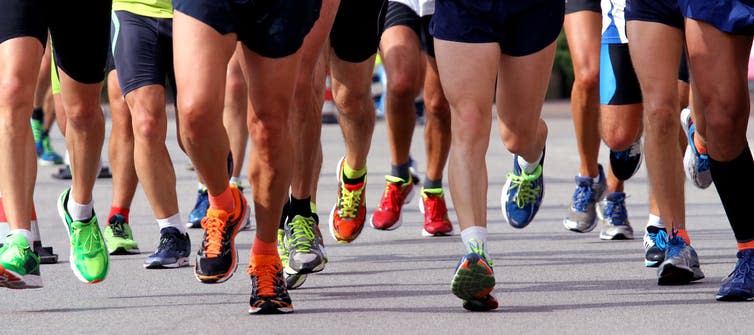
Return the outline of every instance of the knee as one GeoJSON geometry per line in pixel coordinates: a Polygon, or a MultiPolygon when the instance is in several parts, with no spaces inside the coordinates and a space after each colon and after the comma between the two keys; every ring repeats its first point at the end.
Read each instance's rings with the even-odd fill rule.
{"type": "MultiPolygon", "coordinates": [[[[749,113],[745,113],[747,106],[743,103],[739,103],[731,99],[721,100],[723,99],[715,99],[708,102],[705,115],[706,126],[708,137],[716,134],[739,135],[741,131],[745,131],[747,123],[746,117],[749,113]]],[[[712,140],[710,137],[708,140],[712,140]]]]}
{"type": "Polygon", "coordinates": [[[670,103],[660,104],[661,105],[651,104],[647,104],[646,109],[644,110],[646,121],[646,129],[647,133],[662,134],[673,133],[677,133],[680,125],[678,118],[677,108],[670,103]]]}
{"type": "Polygon", "coordinates": [[[609,130],[603,130],[603,140],[610,149],[614,151],[621,151],[626,149],[631,146],[636,139],[638,135],[638,131],[634,131],[627,129],[624,127],[616,127],[609,130]]]}
{"type": "Polygon", "coordinates": [[[596,89],[599,85],[599,69],[584,68],[578,70],[574,75],[574,86],[579,87],[585,90],[591,90],[596,89]]]}
{"type": "Polygon", "coordinates": [[[450,120],[450,108],[448,102],[445,98],[443,94],[425,94],[424,98],[425,110],[428,116],[433,117],[439,120],[450,120]]]}
{"type": "Polygon", "coordinates": [[[483,144],[485,148],[489,141],[489,136],[484,135],[489,133],[491,122],[491,111],[484,111],[478,109],[471,112],[467,112],[462,115],[458,115],[454,120],[452,138],[452,143],[456,146],[460,146],[466,149],[476,148],[483,144]]]}
{"type": "Polygon", "coordinates": [[[272,147],[277,147],[279,143],[285,142],[285,141],[290,135],[290,130],[286,119],[268,113],[252,117],[248,124],[249,132],[255,147],[261,149],[272,147]]]}
{"type": "Polygon", "coordinates": [[[371,85],[360,85],[366,87],[346,87],[340,84],[340,87],[333,87],[333,94],[336,106],[341,116],[349,117],[364,116],[360,114],[368,111],[374,114],[374,109],[372,105],[371,94],[371,85]]]}
{"type": "Polygon", "coordinates": [[[87,128],[97,121],[103,119],[102,111],[100,103],[98,99],[91,99],[83,100],[73,101],[73,103],[65,105],[66,118],[68,127],[81,128],[87,128]]]}
{"type": "Polygon", "coordinates": [[[166,121],[167,123],[165,112],[158,109],[149,109],[139,106],[138,109],[133,111],[133,121],[134,137],[139,140],[155,145],[160,145],[164,143],[166,135],[166,121]]]}
{"type": "Polygon", "coordinates": [[[34,89],[33,85],[25,85],[23,81],[19,79],[0,80],[0,110],[3,114],[1,115],[3,124],[3,131],[6,134],[21,125],[28,125],[30,115],[33,102],[34,89]]]}
{"type": "Polygon", "coordinates": [[[395,71],[395,73],[389,76],[387,83],[387,91],[389,98],[396,99],[413,101],[418,94],[420,89],[417,75],[412,76],[411,73],[404,71],[395,71]]]}
{"type": "Polygon", "coordinates": [[[208,112],[217,107],[206,101],[202,101],[187,99],[185,94],[183,100],[179,94],[178,110],[180,121],[180,126],[181,136],[189,142],[201,141],[205,136],[208,125],[219,123],[221,119],[215,114],[208,112]]]}

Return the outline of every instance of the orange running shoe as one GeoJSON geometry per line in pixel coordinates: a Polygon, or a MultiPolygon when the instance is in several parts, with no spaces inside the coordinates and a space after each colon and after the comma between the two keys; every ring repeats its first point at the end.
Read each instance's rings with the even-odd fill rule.
{"type": "Polygon", "coordinates": [[[291,299],[287,291],[286,285],[286,281],[283,274],[283,266],[279,255],[252,255],[250,261],[248,271],[251,281],[251,292],[249,314],[271,314],[288,313],[293,312],[293,307],[291,299]]]}
{"type": "Polygon", "coordinates": [[[343,163],[345,158],[341,158],[337,166],[338,186],[338,196],[335,204],[330,212],[329,221],[330,231],[334,239],[340,243],[349,243],[357,238],[363,228],[366,217],[365,197],[366,175],[363,182],[356,184],[349,184],[344,182],[343,177],[343,163]]]}
{"type": "Polygon", "coordinates": [[[414,185],[411,179],[407,181],[398,177],[387,175],[385,178],[387,182],[386,186],[378,207],[371,216],[370,225],[374,228],[380,230],[392,230],[396,229],[402,225],[402,219],[401,210],[403,205],[408,203],[413,199],[414,193],[414,185]]]}
{"type": "Polygon", "coordinates": [[[201,222],[204,232],[201,248],[198,250],[195,262],[195,275],[198,280],[204,283],[221,283],[232,277],[237,267],[237,252],[234,241],[237,234],[244,222],[249,218],[249,208],[244,196],[238,188],[231,185],[231,191],[234,197],[235,209],[233,213],[228,213],[223,210],[210,208],[201,222]]]}

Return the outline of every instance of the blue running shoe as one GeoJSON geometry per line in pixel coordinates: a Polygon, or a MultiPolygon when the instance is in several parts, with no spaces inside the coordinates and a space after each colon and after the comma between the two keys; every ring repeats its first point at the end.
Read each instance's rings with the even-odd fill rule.
{"type": "Polygon", "coordinates": [[[494,273],[491,262],[484,256],[483,250],[475,250],[461,258],[461,259],[456,267],[455,274],[452,280],[451,287],[452,293],[463,300],[463,307],[468,310],[473,311],[486,311],[498,308],[498,302],[491,293],[495,285],[494,273]]]}
{"type": "Polygon", "coordinates": [[[632,177],[640,168],[642,160],[642,145],[641,138],[639,138],[625,150],[621,151],[616,151],[610,150],[609,159],[610,157],[610,166],[613,173],[618,179],[625,181],[632,177]]]}
{"type": "Polygon", "coordinates": [[[754,300],[754,249],[747,249],[738,252],[737,255],[738,260],[732,273],[724,279],[722,284],[716,296],[717,301],[749,301],[754,300]]]}
{"type": "Polygon", "coordinates": [[[667,250],[668,236],[666,230],[649,224],[645,229],[643,240],[645,251],[645,260],[644,262],[646,267],[656,267],[664,261],[666,248],[667,250]]]}
{"type": "Polygon", "coordinates": [[[512,173],[509,173],[505,184],[502,190],[501,201],[501,207],[505,218],[508,223],[515,228],[524,228],[533,220],[541,205],[544,193],[543,170],[544,155],[543,153],[542,161],[532,174],[525,173],[520,167],[517,160],[519,155],[515,155],[513,160],[514,164],[512,173]]]}
{"type": "Polygon", "coordinates": [[[197,199],[194,207],[192,211],[190,212],[186,226],[188,228],[201,228],[201,221],[206,215],[209,204],[208,192],[205,188],[197,192],[197,199]]]}
{"type": "Polygon", "coordinates": [[[660,265],[658,271],[658,285],[681,285],[704,278],[704,275],[700,268],[698,257],[693,247],[687,244],[684,239],[678,236],[671,237],[668,243],[664,261],[660,265]]]}
{"type": "Polygon", "coordinates": [[[692,181],[697,188],[705,189],[711,185],[712,181],[709,156],[698,152],[694,140],[695,128],[691,116],[691,111],[689,108],[685,108],[681,113],[681,124],[687,136],[688,141],[683,160],[685,173],[688,179],[692,181]]]}
{"type": "Polygon", "coordinates": [[[188,258],[191,251],[191,245],[188,233],[181,234],[179,230],[174,227],[167,227],[160,230],[160,240],[156,251],[147,257],[144,263],[144,267],[148,269],[173,268],[188,266],[189,262],[188,258]]]}
{"type": "Polygon", "coordinates": [[[597,214],[598,220],[601,224],[600,239],[605,240],[612,240],[633,239],[633,231],[629,221],[625,201],[626,195],[622,192],[612,192],[607,194],[603,200],[597,206],[597,214]]]}
{"type": "Polygon", "coordinates": [[[603,168],[601,165],[598,165],[598,182],[595,183],[592,177],[575,176],[577,186],[573,194],[571,204],[567,215],[562,222],[566,229],[576,232],[584,233],[592,231],[597,225],[596,216],[596,205],[604,193],[607,186],[603,168]]]}

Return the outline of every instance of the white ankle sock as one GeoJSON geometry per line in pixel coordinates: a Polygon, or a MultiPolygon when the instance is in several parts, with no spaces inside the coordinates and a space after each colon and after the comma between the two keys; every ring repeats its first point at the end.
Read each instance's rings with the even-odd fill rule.
{"type": "Polygon", "coordinates": [[[33,243],[33,235],[31,231],[30,230],[22,229],[13,229],[8,232],[8,235],[18,234],[23,236],[26,238],[30,245],[33,243]]]}
{"type": "Polygon", "coordinates": [[[528,174],[532,174],[540,163],[542,159],[543,155],[542,151],[539,156],[536,160],[535,162],[528,162],[521,156],[517,156],[517,160],[518,164],[523,171],[528,174]]]}
{"type": "Polygon", "coordinates": [[[472,246],[476,246],[481,245],[486,255],[487,228],[479,226],[473,226],[465,229],[461,231],[461,235],[463,243],[467,253],[472,253],[472,246]]]}
{"type": "Polygon", "coordinates": [[[229,183],[231,184],[238,185],[238,186],[242,185],[242,181],[240,177],[241,176],[233,176],[232,178],[231,176],[229,183]]]}
{"type": "Polygon", "coordinates": [[[69,194],[68,202],[66,207],[73,221],[82,221],[90,219],[93,215],[93,200],[86,204],[80,204],[75,201],[73,195],[72,190],[69,194]]]}
{"type": "Polygon", "coordinates": [[[156,219],[160,229],[168,227],[173,227],[179,230],[182,234],[186,234],[186,229],[183,222],[181,218],[180,212],[167,218],[161,219],[156,219]]]}
{"type": "Polygon", "coordinates": [[[663,229],[665,228],[664,224],[661,218],[661,217],[655,215],[650,213],[648,219],[647,226],[654,226],[663,229]]]}

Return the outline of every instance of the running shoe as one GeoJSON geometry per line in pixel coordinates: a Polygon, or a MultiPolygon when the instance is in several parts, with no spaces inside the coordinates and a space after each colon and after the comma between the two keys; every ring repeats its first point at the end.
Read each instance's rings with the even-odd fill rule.
{"type": "Polygon", "coordinates": [[[188,217],[188,221],[186,225],[187,228],[201,228],[201,221],[206,215],[209,207],[209,203],[208,192],[206,188],[201,188],[203,189],[197,191],[197,199],[193,209],[190,213],[188,217]]]}
{"type": "Polygon", "coordinates": [[[384,176],[387,182],[380,203],[373,213],[370,219],[370,225],[374,228],[380,230],[392,230],[396,229],[402,225],[402,219],[401,210],[403,205],[411,202],[414,196],[414,185],[411,179],[407,181],[398,177],[388,175],[384,176]]]}
{"type": "Polygon", "coordinates": [[[541,205],[544,193],[543,171],[544,155],[543,154],[541,163],[532,174],[528,174],[521,169],[518,163],[518,154],[513,157],[513,172],[508,174],[506,182],[502,190],[501,201],[501,207],[505,218],[508,223],[515,228],[524,228],[533,220],[541,205]]]}
{"type": "Polygon", "coordinates": [[[137,243],[133,238],[132,231],[129,224],[126,224],[125,217],[119,214],[115,214],[108,219],[108,225],[105,226],[103,233],[107,248],[110,255],[121,255],[136,254],[140,253],[137,243]]]}
{"type": "Polygon", "coordinates": [[[152,254],[148,256],[144,262],[144,267],[148,269],[175,268],[181,267],[189,265],[189,258],[191,251],[191,245],[189,235],[186,233],[182,234],[176,227],[165,227],[160,230],[160,240],[156,251],[152,254]]]}
{"type": "Polygon", "coordinates": [[[42,120],[31,118],[30,121],[32,133],[35,144],[35,151],[38,158],[44,151],[42,143],[42,139],[45,131],[44,125],[42,120]]]}
{"type": "Polygon", "coordinates": [[[70,194],[70,189],[66,189],[60,196],[58,200],[57,207],[58,213],[62,221],[66,226],[70,241],[70,253],[69,258],[70,266],[76,276],[80,281],[92,284],[104,280],[108,272],[109,266],[109,260],[108,251],[105,242],[98,225],[96,214],[92,210],[92,217],[87,221],[73,221],[67,210],[67,204],[70,194]]]}
{"type": "Polygon", "coordinates": [[[656,267],[664,261],[668,240],[666,229],[650,225],[645,228],[643,240],[645,252],[645,260],[644,262],[646,267],[656,267]]]}
{"type": "MultiPolygon", "coordinates": [[[[278,229],[277,237],[277,250],[282,264],[284,268],[288,267],[288,259],[289,251],[286,245],[286,240],[285,242],[286,234],[285,229],[278,229]]],[[[299,287],[304,283],[307,278],[307,274],[300,274],[296,273],[292,274],[289,274],[284,271],[284,278],[288,289],[295,289],[299,287]]]]}
{"type": "Polygon", "coordinates": [[[286,231],[285,242],[289,252],[289,256],[285,270],[286,274],[305,274],[319,272],[323,270],[328,259],[324,247],[323,241],[318,223],[314,216],[310,216],[294,215],[286,224],[286,231]]]}
{"type": "Polygon", "coordinates": [[[609,158],[610,160],[610,166],[614,175],[619,179],[625,181],[632,177],[640,168],[642,160],[642,144],[640,136],[636,141],[629,146],[626,150],[620,151],[616,151],[610,150],[609,158]]]}
{"type": "Polygon", "coordinates": [[[491,293],[495,285],[495,281],[493,267],[492,263],[484,254],[483,248],[479,248],[462,257],[457,266],[451,284],[452,293],[463,301],[463,307],[468,310],[473,311],[486,311],[495,309],[499,306],[496,298],[491,293]]]}
{"type": "Polygon", "coordinates": [[[681,124],[687,136],[688,141],[683,160],[685,173],[688,179],[692,181],[697,188],[705,189],[711,185],[712,179],[710,168],[710,160],[708,155],[698,152],[694,140],[694,135],[696,130],[691,117],[691,110],[685,107],[681,113],[681,124]]]}
{"type": "Polygon", "coordinates": [[[248,207],[245,197],[236,187],[231,185],[231,190],[234,200],[235,210],[231,213],[218,209],[208,208],[207,216],[202,219],[201,224],[204,230],[201,247],[197,252],[195,264],[195,275],[198,280],[204,283],[222,283],[231,277],[237,268],[237,252],[234,240],[242,225],[249,215],[248,207]]]}
{"type": "Polygon", "coordinates": [[[605,198],[597,204],[597,217],[601,226],[600,239],[605,240],[614,240],[633,239],[633,231],[629,221],[625,201],[626,195],[622,192],[612,192],[606,194],[605,198]]]}
{"type": "Polygon", "coordinates": [[[365,222],[366,216],[365,198],[366,192],[366,176],[364,176],[364,181],[357,184],[349,184],[344,182],[343,167],[343,163],[345,158],[341,158],[337,166],[336,174],[338,177],[338,189],[336,202],[330,213],[329,220],[329,226],[331,234],[336,241],[340,243],[350,243],[358,237],[362,230],[365,222]]]}
{"type": "Polygon", "coordinates": [[[746,249],[737,252],[737,262],[732,273],[725,278],[716,296],[717,301],[749,301],[754,300],[754,249],[746,249]]]}
{"type": "Polygon", "coordinates": [[[595,184],[593,178],[587,177],[576,176],[575,179],[577,185],[572,197],[572,201],[567,215],[562,222],[566,229],[576,232],[585,233],[592,231],[597,225],[596,216],[596,205],[604,193],[607,186],[603,168],[601,165],[598,165],[598,182],[595,184]]]}
{"type": "Polygon", "coordinates": [[[6,236],[0,248],[0,287],[5,287],[14,289],[40,288],[43,286],[39,270],[40,262],[39,256],[33,251],[29,242],[23,235],[16,234],[6,236]]]}
{"type": "Polygon", "coordinates": [[[680,285],[705,278],[701,269],[697,254],[692,246],[686,244],[684,239],[678,236],[675,236],[669,239],[665,255],[665,259],[660,265],[658,271],[658,285],[680,285]]]}
{"type": "Polygon", "coordinates": [[[293,312],[293,307],[290,296],[287,291],[286,284],[283,273],[283,267],[280,258],[276,255],[252,255],[248,270],[251,280],[251,292],[249,314],[271,314],[288,313],[293,312]]]}
{"type": "Polygon", "coordinates": [[[441,189],[437,190],[423,189],[421,193],[422,201],[420,205],[421,211],[424,215],[424,220],[422,232],[422,236],[426,237],[441,236],[448,236],[453,234],[453,227],[448,215],[448,210],[445,202],[443,190],[441,189]]]}
{"type": "Polygon", "coordinates": [[[38,150],[41,146],[41,153],[38,152],[38,164],[42,166],[48,166],[59,165],[63,164],[63,157],[56,152],[52,147],[50,141],[49,135],[45,134],[42,138],[40,142],[34,144],[38,150]]]}

